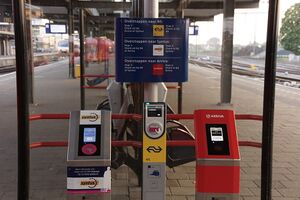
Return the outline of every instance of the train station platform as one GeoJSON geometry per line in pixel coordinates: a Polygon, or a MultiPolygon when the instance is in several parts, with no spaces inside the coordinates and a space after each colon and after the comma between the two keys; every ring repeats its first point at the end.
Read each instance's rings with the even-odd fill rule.
{"type": "MultiPolygon", "coordinates": [[[[298,89],[278,85],[276,91],[275,125],[274,131],[273,196],[273,200],[293,200],[300,199],[300,131],[300,118],[297,111],[300,106],[300,93],[298,89]]],[[[194,109],[209,108],[233,108],[237,114],[262,114],[263,96],[263,80],[236,75],[233,76],[233,90],[232,105],[218,106],[220,89],[219,85],[220,79],[220,72],[215,69],[206,68],[193,64],[189,64],[189,82],[183,84],[183,113],[193,113],[194,109]]],[[[49,113],[67,113],[71,111],[80,109],[80,86],[79,79],[68,79],[68,59],[35,68],[35,102],[30,107],[30,114],[49,113]]],[[[17,155],[17,122],[15,73],[0,75],[0,92],[1,96],[0,117],[0,169],[1,173],[0,184],[0,200],[11,200],[16,199],[17,155]]],[[[40,148],[31,150],[31,163],[30,198],[36,200],[61,200],[66,198],[66,156],[67,148],[63,147],[55,148],[40,148]]],[[[250,147],[241,147],[241,200],[260,200],[260,169],[261,149],[250,147]]],[[[187,164],[167,170],[167,200],[194,200],[195,188],[195,161],[187,164]]],[[[128,167],[124,166],[112,171],[112,200],[124,200],[128,199],[135,200],[141,199],[137,178],[128,167]]],[[[31,142],[44,141],[66,141],[68,134],[68,120],[43,120],[31,122],[31,142]]],[[[258,121],[237,121],[238,135],[239,139],[260,142],[261,140],[262,124],[258,121]]],[[[86,109],[95,109],[96,105],[107,96],[106,90],[86,90],[86,109]]],[[[169,90],[167,101],[176,111],[176,105],[177,94],[175,90],[169,90]]],[[[86,73],[101,73],[103,69],[93,64],[88,67],[86,73]]],[[[193,121],[181,121],[193,131],[193,121]]]]}

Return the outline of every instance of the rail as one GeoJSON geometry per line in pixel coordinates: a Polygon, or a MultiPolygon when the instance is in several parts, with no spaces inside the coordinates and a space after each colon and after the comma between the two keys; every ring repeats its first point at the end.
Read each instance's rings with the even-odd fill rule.
{"type": "MultiPolygon", "coordinates": [[[[43,64],[47,64],[47,63],[58,59],[59,55],[59,53],[36,53],[38,54],[34,54],[34,59],[33,64],[34,66],[38,66],[43,64]]],[[[7,56],[3,57],[0,57],[0,73],[6,73],[15,71],[15,56],[7,56]]]]}
{"type": "MultiPolygon", "coordinates": [[[[32,149],[46,147],[66,147],[69,143],[65,141],[59,141],[51,142],[43,141],[41,142],[34,142],[30,144],[30,148],[32,149]]],[[[70,115],[68,114],[37,114],[35,115],[31,115],[29,118],[30,121],[38,120],[51,119],[69,119],[70,115]]],[[[167,140],[167,146],[170,147],[191,146],[195,146],[195,140],[167,140]]],[[[142,143],[138,141],[112,141],[112,146],[117,147],[127,147],[129,146],[138,148],[142,148],[142,143]]],[[[129,119],[140,120],[144,117],[139,114],[112,114],[112,119],[129,119]]],[[[235,114],[236,120],[253,120],[262,121],[263,117],[261,115],[241,114],[235,114]]],[[[190,120],[194,119],[194,114],[168,114],[166,119],[180,120],[178,119],[185,120],[190,120]]],[[[262,144],[258,142],[244,141],[239,141],[239,146],[243,146],[261,148],[262,144]]]]}
{"type": "MultiPolygon", "coordinates": [[[[37,114],[33,115],[30,115],[29,120],[31,121],[35,120],[52,119],[69,119],[69,114],[37,114]]],[[[112,119],[132,119],[139,120],[143,119],[143,116],[139,114],[112,114],[112,119]]],[[[262,121],[263,117],[261,115],[243,114],[235,114],[236,120],[253,120],[262,121]]],[[[167,114],[167,119],[178,120],[190,120],[194,119],[194,114],[167,114]]]]}
{"type": "MultiPolygon", "coordinates": [[[[235,74],[244,75],[253,77],[264,78],[264,74],[260,71],[258,71],[250,70],[251,65],[237,62],[234,62],[233,71],[231,71],[235,74]]],[[[221,64],[217,62],[211,62],[195,60],[190,60],[189,63],[200,65],[209,68],[214,68],[220,70],[221,68],[221,64]]],[[[296,74],[292,77],[288,77],[284,75],[277,74],[276,76],[276,80],[277,82],[290,81],[300,81],[300,75],[298,74],[296,74]]],[[[290,73],[290,74],[294,75],[291,73],[290,73]]]]}
{"type": "MultiPolygon", "coordinates": [[[[108,86],[104,85],[105,86],[82,86],[82,88],[89,89],[107,89],[108,86]]],[[[180,86],[170,85],[165,86],[168,88],[166,89],[180,89],[180,86]]]]}
{"type": "Polygon", "coordinates": [[[116,76],[114,75],[104,74],[98,75],[88,74],[84,74],[86,75],[81,75],[81,77],[88,78],[113,78],[116,76]]]}
{"type": "MultiPolygon", "coordinates": [[[[102,74],[98,75],[92,74],[84,74],[86,75],[82,75],[79,77],[88,78],[115,78],[115,75],[107,74],[102,74]]],[[[82,85],[82,88],[89,89],[106,89],[107,87],[107,85],[101,86],[88,86],[84,85],[83,87],[82,85]]],[[[181,87],[177,85],[167,85],[166,87],[169,89],[180,89],[181,87]]]]}
{"type": "MultiPolygon", "coordinates": [[[[30,147],[31,149],[48,147],[66,147],[68,146],[68,142],[66,141],[55,141],[49,142],[44,141],[40,142],[34,142],[30,144],[30,147]]],[[[115,147],[131,147],[142,148],[142,142],[136,141],[126,141],[114,140],[116,141],[112,141],[112,146],[115,147]]],[[[195,141],[193,140],[168,140],[167,143],[167,147],[176,147],[191,146],[195,146],[195,141]]],[[[262,144],[258,142],[243,141],[239,141],[239,146],[245,146],[250,147],[261,148],[262,146],[262,144]]]]}

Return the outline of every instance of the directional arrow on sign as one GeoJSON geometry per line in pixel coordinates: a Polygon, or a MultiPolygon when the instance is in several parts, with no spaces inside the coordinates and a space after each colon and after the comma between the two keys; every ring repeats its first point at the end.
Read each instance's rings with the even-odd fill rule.
{"type": "Polygon", "coordinates": [[[153,153],[157,153],[161,152],[162,148],[159,146],[157,147],[153,146],[149,146],[147,149],[147,150],[150,154],[152,150],[153,153]]]}

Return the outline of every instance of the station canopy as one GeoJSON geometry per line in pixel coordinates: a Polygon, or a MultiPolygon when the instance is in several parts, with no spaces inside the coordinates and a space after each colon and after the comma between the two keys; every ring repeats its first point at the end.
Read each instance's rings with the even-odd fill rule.
{"type": "MultiPolygon", "coordinates": [[[[101,29],[101,32],[109,33],[113,34],[114,30],[114,21],[115,17],[129,17],[133,9],[133,4],[135,0],[49,0],[27,0],[28,5],[32,5],[33,17],[46,18],[56,23],[68,23],[68,15],[69,1],[71,1],[72,6],[74,9],[74,22],[76,27],[78,23],[78,12],[76,8],[85,8],[87,15],[87,23],[90,25],[101,29]]],[[[189,18],[190,22],[201,21],[213,21],[214,16],[223,12],[223,0],[159,0],[159,13],[160,17],[180,17],[189,18]]],[[[258,8],[259,0],[235,0],[235,8],[258,8]]],[[[1,0],[0,7],[11,5],[12,1],[10,0],[1,0]]]]}

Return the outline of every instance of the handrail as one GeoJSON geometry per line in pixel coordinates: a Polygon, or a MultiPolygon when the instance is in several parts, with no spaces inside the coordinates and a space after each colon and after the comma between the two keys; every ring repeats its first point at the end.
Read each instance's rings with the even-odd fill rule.
{"type": "MultiPolygon", "coordinates": [[[[109,86],[82,86],[82,88],[91,89],[105,89],[109,86]]],[[[178,86],[170,85],[165,87],[167,87],[167,89],[177,89],[181,88],[178,86]]]]}
{"type": "Polygon", "coordinates": [[[35,120],[50,119],[69,119],[69,116],[71,115],[67,114],[33,114],[35,115],[30,115],[29,120],[31,121],[35,120]]]}
{"type": "Polygon", "coordinates": [[[193,120],[194,118],[194,114],[168,114],[167,117],[167,119],[179,120],[180,119],[193,120]]]}
{"type": "Polygon", "coordinates": [[[258,115],[242,114],[237,114],[235,116],[237,121],[238,120],[253,120],[262,121],[263,117],[262,115],[258,115]]]}
{"type": "Polygon", "coordinates": [[[88,74],[84,74],[86,75],[81,75],[81,77],[88,78],[113,78],[116,76],[114,75],[104,74],[98,75],[88,74]]]}
{"type": "Polygon", "coordinates": [[[82,86],[82,88],[91,89],[107,89],[108,86],[82,86]]]}
{"type": "MultiPolygon", "coordinates": [[[[34,121],[32,120],[51,119],[69,119],[69,114],[36,114],[34,115],[30,115],[30,116],[29,120],[34,121]]],[[[112,119],[132,119],[139,120],[143,119],[143,116],[139,114],[112,114],[112,119]]],[[[241,114],[235,114],[236,120],[256,120],[260,121],[262,120],[262,116],[261,115],[241,114]]],[[[167,119],[180,120],[178,119],[190,120],[194,119],[194,114],[167,114],[167,119]]]]}
{"type": "Polygon", "coordinates": [[[175,85],[166,85],[167,89],[180,89],[182,87],[175,85]]]}
{"type": "MultiPolygon", "coordinates": [[[[41,142],[34,142],[30,144],[30,148],[32,149],[36,148],[51,147],[64,147],[68,146],[68,142],[66,141],[55,141],[49,142],[43,141],[41,142]]],[[[142,142],[138,141],[125,141],[119,140],[121,141],[112,141],[112,146],[115,147],[125,147],[132,146],[130,147],[142,148],[143,145],[142,142]]],[[[168,140],[167,142],[167,146],[170,147],[176,147],[191,146],[191,147],[195,146],[195,141],[193,140],[168,140]]],[[[239,141],[239,146],[241,146],[246,147],[244,146],[250,147],[261,148],[262,146],[262,144],[258,142],[244,141],[239,141]]]]}

